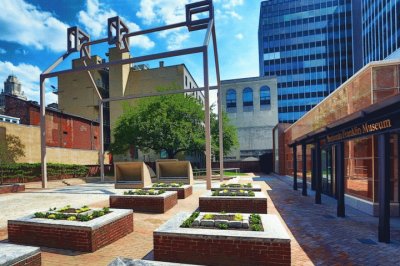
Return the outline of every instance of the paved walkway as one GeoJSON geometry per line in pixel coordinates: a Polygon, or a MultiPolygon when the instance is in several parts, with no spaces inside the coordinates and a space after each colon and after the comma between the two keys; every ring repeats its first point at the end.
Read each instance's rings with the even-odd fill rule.
{"type": "Polygon", "coordinates": [[[377,239],[378,219],[350,207],[346,206],[346,218],[336,218],[336,200],[323,195],[321,205],[314,204],[314,196],[303,197],[300,188],[297,192],[292,190],[292,180],[285,177],[268,177],[254,180],[264,180],[270,187],[268,194],[282,218],[293,235],[292,250],[292,260],[294,265],[305,265],[311,263],[317,265],[400,265],[400,218],[392,218],[391,244],[379,243],[377,239]],[[303,251],[307,257],[303,256],[303,251]]]}
{"type": "MultiPolygon", "coordinates": [[[[265,176],[261,178],[245,177],[240,180],[246,182],[253,180],[262,187],[263,191],[267,191],[269,199],[268,208],[269,213],[278,214],[286,224],[292,238],[292,259],[293,265],[400,265],[400,219],[393,219],[392,238],[394,243],[388,244],[377,243],[377,219],[347,207],[347,218],[336,218],[336,200],[323,196],[321,205],[315,205],[313,197],[301,197],[301,191],[292,191],[290,180],[282,177],[265,176]]],[[[185,200],[179,200],[176,206],[164,214],[149,214],[135,213],[134,220],[134,232],[110,245],[92,253],[86,253],[46,248],[42,248],[42,257],[43,265],[106,265],[117,256],[139,259],[144,257],[152,260],[152,232],[171,217],[180,211],[194,211],[198,206],[198,197],[205,192],[205,181],[197,181],[194,187],[194,194],[185,200]]],[[[66,180],[73,186],[68,186],[59,181],[50,183],[51,189],[41,190],[39,184],[29,184],[27,192],[15,194],[0,195],[0,240],[6,241],[7,237],[6,224],[7,219],[19,217],[46,208],[71,204],[87,204],[93,207],[99,207],[108,206],[108,196],[116,191],[111,184],[86,184],[79,180],[66,180]]]]}

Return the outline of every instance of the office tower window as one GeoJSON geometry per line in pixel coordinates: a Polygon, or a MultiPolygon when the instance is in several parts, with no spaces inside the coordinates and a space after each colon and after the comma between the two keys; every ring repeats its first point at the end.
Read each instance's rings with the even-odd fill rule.
{"type": "Polygon", "coordinates": [[[279,122],[288,123],[295,121],[304,115],[308,106],[315,106],[357,71],[357,67],[362,65],[362,54],[353,52],[353,47],[361,48],[361,31],[354,27],[353,19],[361,18],[360,0],[279,0],[261,1],[258,35],[259,47],[259,67],[261,76],[276,76],[278,80],[278,112],[279,122]]]}

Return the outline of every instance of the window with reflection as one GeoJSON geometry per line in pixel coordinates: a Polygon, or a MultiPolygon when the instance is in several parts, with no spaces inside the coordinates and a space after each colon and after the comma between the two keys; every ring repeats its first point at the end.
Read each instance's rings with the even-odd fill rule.
{"type": "Polygon", "coordinates": [[[243,111],[252,111],[253,109],[253,90],[250,88],[248,87],[243,90],[243,111]]]}
{"type": "Polygon", "coordinates": [[[236,108],[236,91],[234,89],[230,89],[227,91],[226,98],[226,104],[227,108],[236,108]]]}
{"type": "Polygon", "coordinates": [[[264,86],[260,88],[260,109],[263,110],[267,109],[269,108],[271,103],[271,99],[270,88],[268,86],[264,86]]]}

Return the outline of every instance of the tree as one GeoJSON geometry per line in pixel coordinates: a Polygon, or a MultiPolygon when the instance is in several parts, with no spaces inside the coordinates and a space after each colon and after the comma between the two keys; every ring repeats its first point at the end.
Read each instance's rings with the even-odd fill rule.
{"type": "MultiPolygon", "coordinates": [[[[153,97],[139,100],[133,105],[124,105],[124,111],[121,117],[117,121],[114,131],[114,141],[111,146],[111,151],[116,154],[122,154],[128,151],[131,146],[146,152],[151,149],[157,152],[165,151],[168,155],[168,158],[173,158],[180,152],[197,152],[205,150],[204,116],[204,111],[201,102],[192,96],[183,94],[175,94],[171,95],[153,97]]],[[[227,145],[226,153],[237,143],[237,137],[235,128],[229,124],[227,116],[224,120],[229,131],[224,135],[227,145]]],[[[215,129],[215,123],[217,126],[216,114],[211,116],[213,151],[218,147],[218,125],[215,129]]]]}
{"type": "MultiPolygon", "coordinates": [[[[222,115],[223,133],[223,154],[226,155],[233,149],[239,146],[237,132],[237,128],[229,122],[229,117],[223,111],[222,115]]],[[[219,126],[218,115],[212,112],[211,113],[211,124],[212,146],[212,152],[219,161],[219,126]]]]}
{"type": "Polygon", "coordinates": [[[12,163],[16,162],[19,158],[24,156],[25,154],[24,150],[25,146],[21,141],[19,137],[14,135],[6,135],[5,140],[5,142],[1,142],[0,145],[0,164],[5,163],[12,163]]]}

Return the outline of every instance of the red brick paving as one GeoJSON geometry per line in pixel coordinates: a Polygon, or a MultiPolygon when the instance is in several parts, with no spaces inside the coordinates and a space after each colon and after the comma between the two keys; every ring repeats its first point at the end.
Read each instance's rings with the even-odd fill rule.
{"type": "MultiPolygon", "coordinates": [[[[301,196],[301,190],[293,192],[291,181],[283,177],[268,177],[257,179],[257,183],[262,187],[262,191],[268,190],[268,213],[279,214],[286,225],[292,238],[292,265],[400,265],[400,222],[398,218],[392,220],[392,244],[377,243],[377,218],[369,216],[347,206],[347,218],[336,218],[336,200],[323,196],[321,205],[314,204],[314,198],[310,196],[306,197],[301,196]],[[358,239],[370,239],[377,244],[362,244],[358,239]]],[[[198,206],[198,198],[206,191],[197,185],[193,191],[193,195],[184,200],[179,200],[176,206],[164,214],[149,214],[135,213],[134,224],[135,231],[127,236],[93,253],[85,253],[56,249],[42,248],[42,265],[106,265],[118,256],[140,259],[144,257],[152,259],[153,239],[153,231],[179,211],[194,211],[198,206]]],[[[94,207],[102,207],[108,204],[108,200],[103,200],[90,205],[94,207]]],[[[7,239],[7,234],[5,228],[0,228],[0,240],[7,239]]],[[[242,180],[247,183],[251,178],[247,177],[242,180]]],[[[82,195],[82,203],[84,203],[84,195],[82,195]]]]}

